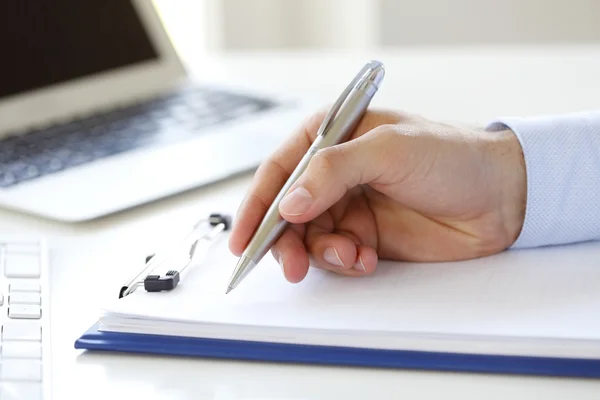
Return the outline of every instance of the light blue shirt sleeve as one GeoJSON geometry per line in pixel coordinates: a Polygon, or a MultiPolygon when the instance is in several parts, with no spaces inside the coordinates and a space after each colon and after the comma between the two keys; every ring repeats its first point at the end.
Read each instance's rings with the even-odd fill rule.
{"type": "Polygon", "coordinates": [[[500,118],[491,122],[487,127],[488,131],[510,128],[516,135],[523,149],[527,178],[527,200],[524,226],[512,248],[525,248],[565,244],[600,239],[600,110],[577,113],[517,118],[500,118]]]}

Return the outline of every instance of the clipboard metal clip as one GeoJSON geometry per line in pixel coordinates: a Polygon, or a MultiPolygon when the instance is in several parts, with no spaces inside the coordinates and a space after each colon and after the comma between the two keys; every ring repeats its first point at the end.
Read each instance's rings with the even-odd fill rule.
{"type": "Polygon", "coordinates": [[[191,231],[186,234],[175,246],[161,253],[147,256],[144,269],[122,286],[119,292],[119,299],[134,292],[138,287],[143,286],[146,291],[151,292],[171,291],[179,284],[183,271],[195,260],[198,255],[206,255],[218,237],[220,233],[231,228],[231,217],[222,214],[214,213],[206,219],[202,219],[195,224],[191,231]],[[207,224],[213,228],[208,231],[202,227],[207,224]]]}

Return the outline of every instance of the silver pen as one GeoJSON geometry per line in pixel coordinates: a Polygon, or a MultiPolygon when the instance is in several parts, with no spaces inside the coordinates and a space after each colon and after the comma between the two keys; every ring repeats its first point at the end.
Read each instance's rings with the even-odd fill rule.
{"type": "Polygon", "coordinates": [[[230,279],[226,293],[234,289],[254,268],[271,248],[282,234],[289,223],[281,217],[279,210],[279,204],[291,186],[305,170],[313,156],[318,150],[338,144],[346,141],[362,118],[379,87],[384,77],[385,71],[382,63],[377,61],[369,61],[359,72],[345,89],[330,110],[320,127],[315,140],[278,194],[274,201],[267,211],[263,219],[238,262],[230,279]]]}

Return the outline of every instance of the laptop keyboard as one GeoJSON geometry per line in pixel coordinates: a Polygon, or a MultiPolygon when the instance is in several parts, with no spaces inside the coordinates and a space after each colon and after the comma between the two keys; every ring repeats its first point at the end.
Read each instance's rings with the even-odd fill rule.
{"type": "Polygon", "coordinates": [[[111,156],[146,147],[170,144],[194,138],[206,131],[208,127],[267,110],[279,105],[270,100],[204,87],[193,87],[162,98],[77,119],[61,124],[23,132],[17,132],[0,140],[0,186],[4,188],[111,156]]]}

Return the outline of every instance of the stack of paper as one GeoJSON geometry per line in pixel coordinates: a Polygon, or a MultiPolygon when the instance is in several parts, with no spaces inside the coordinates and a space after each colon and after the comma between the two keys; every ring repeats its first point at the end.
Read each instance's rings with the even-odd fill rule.
{"type": "Polygon", "coordinates": [[[207,259],[187,270],[178,288],[172,292],[148,293],[141,289],[105,308],[99,322],[99,330],[104,331],[292,344],[469,354],[535,356],[588,359],[600,359],[600,244],[592,243],[532,250],[512,250],[490,257],[455,263],[406,263],[381,261],[375,274],[361,278],[344,277],[312,268],[306,279],[298,284],[291,284],[284,279],[278,264],[268,255],[237,289],[226,295],[227,282],[237,260],[227,249],[224,239],[207,259]]]}

